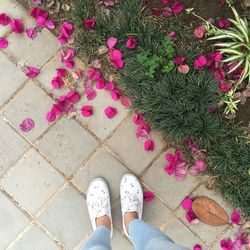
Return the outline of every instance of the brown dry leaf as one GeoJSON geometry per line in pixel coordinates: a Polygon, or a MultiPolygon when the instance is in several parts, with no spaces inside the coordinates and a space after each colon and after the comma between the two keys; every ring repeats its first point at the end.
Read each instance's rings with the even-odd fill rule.
{"type": "Polygon", "coordinates": [[[223,208],[217,203],[213,200],[205,197],[199,197],[194,200],[194,201],[192,205],[192,209],[195,214],[200,221],[206,224],[214,226],[221,226],[229,223],[229,219],[227,214],[223,208]]]}

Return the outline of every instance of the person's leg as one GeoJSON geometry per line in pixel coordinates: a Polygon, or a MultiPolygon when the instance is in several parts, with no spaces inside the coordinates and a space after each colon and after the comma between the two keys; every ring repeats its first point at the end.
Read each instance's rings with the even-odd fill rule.
{"type": "Polygon", "coordinates": [[[104,226],[100,226],[102,227],[99,227],[94,231],[85,244],[81,249],[82,250],[111,250],[110,232],[108,228],[104,226]]]}
{"type": "Polygon", "coordinates": [[[145,223],[143,220],[135,219],[130,222],[129,227],[129,234],[131,238],[131,240],[134,246],[135,250],[186,250],[188,249],[182,246],[178,245],[177,245],[166,235],[159,230],[145,223]]]}
{"type": "Polygon", "coordinates": [[[97,178],[90,183],[87,193],[87,204],[90,218],[93,229],[93,233],[81,249],[82,250],[111,250],[111,240],[113,232],[113,229],[111,213],[110,196],[108,186],[106,182],[102,178],[97,178]]]}

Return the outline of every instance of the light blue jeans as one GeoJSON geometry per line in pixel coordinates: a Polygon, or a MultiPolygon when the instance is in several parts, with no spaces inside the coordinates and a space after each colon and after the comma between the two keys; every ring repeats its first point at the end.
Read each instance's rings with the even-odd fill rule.
{"type": "MultiPolygon", "coordinates": [[[[147,224],[142,220],[137,219],[131,222],[129,228],[129,233],[135,250],[189,250],[182,246],[176,244],[167,236],[157,229],[147,224]]],[[[104,226],[97,228],[90,237],[81,250],[111,250],[110,231],[104,226]]]]}

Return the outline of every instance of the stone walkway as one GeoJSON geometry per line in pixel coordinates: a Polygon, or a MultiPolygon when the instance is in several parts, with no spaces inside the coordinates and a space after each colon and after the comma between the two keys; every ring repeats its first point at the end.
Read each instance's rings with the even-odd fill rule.
{"type": "MultiPolygon", "coordinates": [[[[129,171],[137,174],[142,182],[145,189],[153,191],[156,195],[155,201],[145,204],[144,219],[166,233],[179,243],[191,248],[196,244],[201,244],[204,249],[219,250],[218,241],[225,230],[227,235],[232,233],[225,227],[212,228],[203,224],[191,225],[186,222],[180,204],[183,198],[191,193],[211,197],[227,208],[229,207],[219,196],[208,190],[200,182],[189,176],[184,182],[178,182],[173,178],[164,173],[163,168],[166,163],[164,156],[166,151],[165,146],[159,134],[153,133],[152,137],[156,144],[155,150],[150,153],[144,151],[142,143],[135,136],[135,126],[132,122],[130,111],[111,99],[104,91],[99,91],[96,99],[91,102],[96,112],[91,118],[84,118],[79,115],[70,119],[66,117],[62,117],[52,124],[48,124],[45,119],[45,115],[52,105],[51,91],[55,97],[69,91],[66,87],[53,93],[50,82],[55,74],[55,68],[60,65],[56,59],[60,46],[56,38],[49,31],[43,30],[34,41],[27,38],[25,34],[11,34],[7,28],[0,26],[0,36],[8,37],[9,47],[0,51],[0,249],[35,250],[70,249],[79,249],[91,232],[91,227],[87,211],[85,195],[88,184],[94,177],[103,176],[109,183],[112,195],[112,202],[115,230],[114,237],[112,241],[114,250],[129,250],[133,248],[130,243],[124,236],[121,229],[121,218],[119,196],[119,182],[122,175],[129,171]],[[20,60],[26,60],[29,65],[39,67],[41,71],[40,75],[34,80],[27,79],[24,73],[16,66],[20,60]],[[28,133],[21,132],[19,125],[27,116],[35,120],[35,128],[28,133]],[[111,121],[104,116],[103,111],[108,104],[118,109],[118,115],[111,121]]],[[[23,19],[26,27],[31,27],[34,23],[25,10],[14,0],[0,0],[0,13],[5,12],[12,17],[23,19]]],[[[86,68],[84,63],[77,59],[77,67],[86,68]]],[[[83,97],[79,105],[87,103],[83,97]]]]}

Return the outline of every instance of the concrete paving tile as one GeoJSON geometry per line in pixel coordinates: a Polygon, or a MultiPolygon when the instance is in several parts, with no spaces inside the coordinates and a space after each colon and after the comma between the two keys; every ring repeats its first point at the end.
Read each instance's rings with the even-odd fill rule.
{"type": "Polygon", "coordinates": [[[1,220],[0,227],[0,233],[1,237],[0,244],[0,249],[6,249],[6,248],[10,243],[23,229],[29,222],[29,219],[11,202],[1,193],[0,194],[0,222],[1,220]]]}
{"type": "Polygon", "coordinates": [[[83,237],[91,228],[90,220],[89,220],[86,202],[84,198],[76,191],[72,187],[68,186],[63,192],[59,194],[45,212],[40,216],[39,221],[68,249],[73,249],[80,241],[83,237]]]}
{"type": "Polygon", "coordinates": [[[207,250],[208,249],[204,243],[191,231],[179,220],[175,217],[173,217],[170,222],[163,226],[162,231],[168,236],[177,244],[181,245],[190,249],[194,249],[192,248],[197,244],[201,245],[203,248],[203,250],[207,250]]]}
{"type": "Polygon", "coordinates": [[[11,62],[7,56],[0,52],[0,74],[1,78],[0,91],[0,105],[1,105],[9,99],[14,92],[23,84],[26,79],[26,77],[24,73],[16,67],[16,65],[12,62],[11,62]]]}
{"type": "MultiPolygon", "coordinates": [[[[16,1],[14,0],[1,0],[0,3],[0,13],[6,13],[12,18],[19,18],[23,17],[26,13],[25,9],[16,1]]],[[[0,37],[1,37],[7,32],[10,30],[9,26],[4,26],[0,25],[0,37]]]]}
{"type": "Polygon", "coordinates": [[[83,128],[74,120],[70,120],[66,118],[62,118],[41,140],[38,146],[40,151],[59,169],[69,177],[80,165],[95,149],[98,145],[98,142],[83,128]]]}
{"type": "Polygon", "coordinates": [[[49,239],[47,235],[38,228],[37,226],[33,225],[22,237],[22,238],[17,241],[17,243],[10,249],[17,250],[34,250],[34,248],[37,250],[53,250],[60,249],[53,241],[49,239]]]}
{"type": "Polygon", "coordinates": [[[120,100],[115,101],[111,97],[109,91],[103,90],[98,90],[94,88],[97,94],[97,96],[94,100],[90,101],[86,100],[86,96],[82,96],[81,100],[77,104],[76,106],[78,110],[77,119],[90,129],[98,137],[102,140],[106,139],[118,125],[129,113],[129,109],[121,105],[120,100]],[[93,108],[93,115],[90,117],[82,117],[80,110],[83,105],[91,105],[93,108]],[[113,119],[108,119],[104,113],[105,108],[109,106],[117,109],[117,114],[113,119]]]}
{"type": "Polygon", "coordinates": [[[42,157],[39,153],[33,149],[24,155],[14,168],[8,174],[1,182],[1,184],[8,193],[12,196],[24,207],[32,214],[36,213],[39,209],[57,190],[64,182],[64,178],[46,161],[42,157]]]}
{"type": "Polygon", "coordinates": [[[45,120],[46,113],[50,110],[53,103],[51,98],[39,87],[32,81],[28,81],[23,89],[4,107],[2,111],[2,115],[26,138],[30,141],[34,141],[36,139],[48,128],[50,124],[45,120]],[[22,121],[27,118],[32,118],[36,126],[32,130],[27,133],[21,131],[19,126],[22,121]]]}
{"type": "Polygon", "coordinates": [[[167,163],[165,156],[165,151],[152,165],[142,178],[145,183],[157,194],[162,198],[171,209],[174,209],[178,207],[183,199],[190,193],[192,192],[194,188],[199,184],[196,179],[189,175],[188,175],[186,179],[182,181],[176,181],[175,176],[169,176],[166,172],[165,174],[164,168],[167,163]]]}
{"type": "Polygon", "coordinates": [[[155,143],[155,148],[153,152],[146,152],[144,149],[143,142],[137,139],[135,134],[136,130],[136,125],[133,124],[131,117],[128,117],[115,132],[109,140],[108,138],[107,144],[120,160],[124,162],[131,171],[139,175],[147,168],[149,164],[153,159],[155,157],[159,154],[164,147],[164,142],[159,134],[153,132],[151,136],[155,143]]]}
{"type": "Polygon", "coordinates": [[[60,45],[57,39],[47,29],[43,29],[34,40],[27,37],[26,33],[19,34],[13,33],[8,37],[9,45],[5,50],[6,53],[15,58],[16,62],[22,59],[26,61],[30,66],[34,66],[39,68],[45,64],[56,52],[60,47],[60,45]]]}
{"type": "Polygon", "coordinates": [[[25,153],[25,151],[29,148],[29,144],[23,139],[8,125],[2,120],[0,118],[0,171],[0,176],[12,166],[21,155],[25,153]]]}
{"type": "Polygon", "coordinates": [[[105,179],[109,185],[111,197],[112,202],[119,198],[119,194],[120,180],[123,175],[129,171],[104,148],[99,149],[92,157],[75,176],[72,181],[80,190],[86,194],[88,185],[94,178],[101,177],[105,179]]]}

